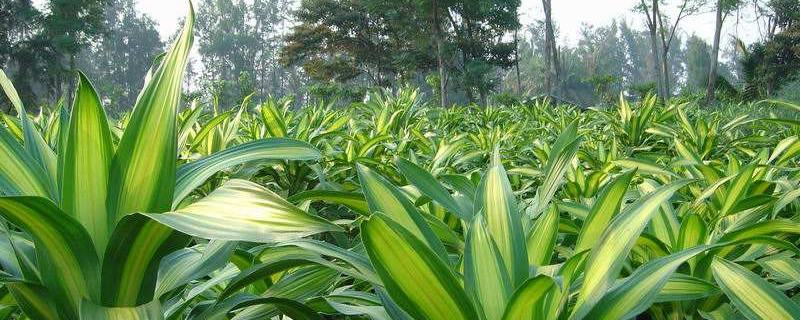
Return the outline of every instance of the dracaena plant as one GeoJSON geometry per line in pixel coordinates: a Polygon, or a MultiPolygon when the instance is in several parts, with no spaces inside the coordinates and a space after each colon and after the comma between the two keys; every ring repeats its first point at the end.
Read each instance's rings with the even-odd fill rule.
{"type": "MultiPolygon", "coordinates": [[[[752,269],[731,261],[752,259],[781,279],[790,279],[798,248],[783,239],[800,231],[798,222],[764,217],[775,201],[770,199],[775,186],[760,180],[781,170],[751,165],[729,167],[729,178],[679,179],[683,171],[631,170],[609,174],[583,210],[567,210],[568,218],[550,200],[563,181],[562,174],[576,155],[575,122],[553,144],[541,184],[526,211],[516,200],[502,165],[496,157],[477,186],[451,185],[452,193],[428,172],[404,159],[395,164],[411,185],[399,189],[373,170],[359,167],[359,178],[371,215],[361,226],[361,240],[380,282],[373,282],[386,312],[394,319],[627,319],[646,312],[658,318],[673,314],[733,317],[736,312],[750,319],[796,319],[799,305],[752,269]],[[448,228],[418,206],[423,196],[462,220],[455,228],[448,228]],[[782,251],[779,255],[764,255],[768,249],[782,251]],[[625,200],[634,193],[635,202],[625,200]],[[694,200],[672,200],[694,196],[694,200]],[[462,229],[463,237],[452,231],[462,229]]],[[[794,158],[792,140],[782,142],[781,147],[762,161],[794,158]]]]}
{"type": "Polygon", "coordinates": [[[22,140],[17,140],[4,126],[0,128],[0,214],[3,218],[3,241],[8,244],[2,258],[3,282],[24,314],[31,319],[159,319],[164,316],[157,296],[211,271],[202,265],[176,265],[158,268],[162,258],[190,243],[190,236],[216,240],[207,244],[199,242],[209,253],[230,252],[231,245],[225,245],[224,241],[276,242],[339,229],[328,221],[302,211],[263,187],[244,180],[232,180],[202,199],[186,197],[216,171],[251,160],[264,159],[308,160],[318,158],[320,154],[308,144],[288,139],[271,139],[251,141],[182,165],[177,166],[178,136],[176,117],[181,84],[187,57],[192,43],[194,16],[191,10],[182,31],[168,52],[151,70],[121,137],[116,143],[98,95],[86,77],[80,73],[71,112],[59,128],[60,144],[53,150],[27,114],[10,81],[0,71],[0,83],[18,113],[22,140]]]}

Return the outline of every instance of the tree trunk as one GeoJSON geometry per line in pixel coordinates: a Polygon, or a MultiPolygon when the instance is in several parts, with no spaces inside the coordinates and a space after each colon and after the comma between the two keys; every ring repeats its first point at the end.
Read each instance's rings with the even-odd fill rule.
{"type": "Polygon", "coordinates": [[[544,49],[545,67],[545,88],[547,95],[553,96],[553,85],[556,79],[555,80],[554,60],[555,60],[553,44],[555,43],[554,36],[554,29],[552,23],[552,15],[551,0],[542,0],[545,16],[545,45],[544,49]]]}
{"type": "Polygon", "coordinates": [[[555,42],[555,38],[553,36],[551,39],[551,49],[552,51],[551,56],[551,60],[553,75],[553,79],[552,77],[554,96],[557,98],[562,96],[562,88],[560,80],[561,78],[561,66],[559,57],[560,53],[558,48],[555,42]]]}
{"type": "Polygon", "coordinates": [[[653,0],[651,10],[652,10],[652,14],[648,11],[644,0],[641,0],[644,12],[647,18],[647,23],[653,57],[653,65],[655,73],[656,93],[663,98],[665,90],[664,90],[662,69],[661,64],[661,52],[659,49],[657,38],[657,23],[658,15],[660,14],[658,6],[658,0],[653,0]]]}
{"type": "Polygon", "coordinates": [[[516,29],[514,33],[514,42],[515,46],[514,55],[515,66],[516,76],[516,91],[517,95],[521,95],[521,82],[519,64],[519,57],[518,53],[519,49],[518,38],[518,29],[516,29]]]}
{"type": "Polygon", "coordinates": [[[69,57],[69,64],[70,72],[67,78],[68,83],[68,87],[67,98],[65,102],[68,106],[71,106],[75,89],[76,68],[75,67],[75,54],[71,53],[69,57]]]}
{"type": "Polygon", "coordinates": [[[708,81],[706,92],[706,103],[711,103],[714,98],[715,89],[717,77],[717,73],[719,49],[720,43],[721,31],[723,23],[723,15],[722,0],[717,0],[715,32],[710,64],[709,68],[708,81]]]}
{"type": "Polygon", "coordinates": [[[439,80],[440,102],[442,107],[446,107],[448,105],[447,92],[447,82],[442,47],[442,34],[439,22],[438,5],[438,0],[432,0],[432,20],[434,39],[436,48],[437,62],[439,76],[439,80]]]}
{"type": "Polygon", "coordinates": [[[670,76],[671,70],[668,59],[669,49],[668,44],[662,44],[661,65],[662,82],[663,92],[663,98],[665,102],[670,99],[672,91],[671,92],[670,76]]]}

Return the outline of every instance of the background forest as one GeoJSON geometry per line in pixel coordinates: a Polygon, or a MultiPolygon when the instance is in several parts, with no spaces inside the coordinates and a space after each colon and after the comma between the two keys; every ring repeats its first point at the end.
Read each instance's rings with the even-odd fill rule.
{"type": "MultiPolygon", "coordinates": [[[[197,45],[184,87],[186,101],[197,98],[229,108],[254,91],[256,102],[266,98],[292,96],[303,103],[312,98],[362,100],[369,88],[414,86],[442,104],[504,102],[547,95],[564,102],[586,106],[607,103],[623,92],[632,99],[651,91],[663,97],[679,96],[712,99],[738,101],[777,97],[797,102],[800,61],[800,5],[797,0],[643,0],[624,15],[635,19],[613,20],[601,25],[584,24],[575,43],[561,43],[559,21],[552,21],[551,0],[542,0],[542,11],[527,25],[520,23],[519,0],[422,1],[418,0],[206,0],[197,2],[197,45]],[[758,24],[761,38],[751,44],[717,32],[711,43],[681,27],[686,18],[704,12],[716,12],[718,28],[745,20],[758,24]]],[[[135,0],[5,0],[0,3],[0,67],[7,72],[20,91],[22,100],[31,105],[55,102],[72,91],[74,69],[80,69],[93,79],[113,115],[132,105],[151,61],[166,48],[153,19],[137,11],[135,0]]],[[[11,108],[7,101],[1,102],[4,111],[11,108]]]]}

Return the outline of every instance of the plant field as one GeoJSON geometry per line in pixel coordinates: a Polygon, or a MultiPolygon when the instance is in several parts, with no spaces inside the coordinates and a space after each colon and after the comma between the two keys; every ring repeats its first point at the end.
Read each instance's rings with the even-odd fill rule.
{"type": "Polygon", "coordinates": [[[11,81],[0,71],[0,84],[18,113],[0,118],[0,277],[0,318],[12,319],[502,319],[800,319],[800,226],[799,105],[769,101],[702,110],[696,103],[661,103],[654,95],[631,103],[622,98],[611,108],[584,109],[546,102],[494,106],[434,107],[413,88],[371,93],[366,101],[343,106],[323,103],[298,107],[288,100],[271,99],[257,105],[246,99],[230,110],[196,103],[178,103],[187,56],[192,45],[194,20],[191,15],[168,53],[154,63],[132,112],[117,119],[108,118],[91,80],[80,74],[74,102],[57,104],[36,114],[26,112],[11,81]]]}

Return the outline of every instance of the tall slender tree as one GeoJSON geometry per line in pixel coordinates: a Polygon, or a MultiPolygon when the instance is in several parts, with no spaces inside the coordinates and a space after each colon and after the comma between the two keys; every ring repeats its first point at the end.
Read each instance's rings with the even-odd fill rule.
{"type": "Polygon", "coordinates": [[[672,93],[671,79],[670,60],[669,56],[675,40],[679,24],[686,18],[699,12],[703,5],[704,0],[681,0],[677,8],[678,12],[672,20],[663,12],[660,5],[663,0],[653,0],[649,3],[644,0],[640,0],[640,2],[636,7],[637,10],[645,14],[649,33],[651,38],[651,46],[654,53],[653,58],[657,60],[655,64],[658,69],[656,73],[658,79],[659,93],[663,100],[669,99],[672,93]]]}
{"type": "Polygon", "coordinates": [[[640,0],[640,4],[636,7],[645,15],[649,35],[653,61],[653,65],[658,96],[666,97],[666,92],[663,77],[663,70],[661,67],[661,51],[659,47],[657,35],[658,31],[658,24],[660,13],[659,4],[659,0],[652,0],[651,4],[649,4],[644,0],[640,0]]]}
{"type": "Polygon", "coordinates": [[[518,29],[514,31],[514,47],[515,45],[514,54],[514,65],[516,76],[516,88],[515,92],[517,95],[521,94],[521,81],[519,65],[519,34],[518,29]]]}
{"type": "Polygon", "coordinates": [[[708,70],[708,81],[706,91],[706,103],[710,103],[714,99],[714,95],[718,73],[718,61],[720,46],[721,33],[724,21],[730,12],[736,9],[741,4],[741,0],[717,0],[715,7],[715,29],[710,62],[708,70]]]}
{"type": "Polygon", "coordinates": [[[441,10],[447,10],[446,0],[431,0],[422,2],[430,5],[429,9],[430,17],[431,33],[433,37],[436,53],[440,102],[443,107],[448,106],[447,88],[448,80],[444,55],[444,32],[442,31],[441,18],[441,10]]]}
{"type": "Polygon", "coordinates": [[[560,70],[560,66],[555,38],[555,30],[552,19],[552,0],[542,0],[543,8],[545,17],[544,21],[545,27],[545,46],[544,50],[545,64],[545,87],[548,95],[555,95],[559,82],[560,70]]]}

